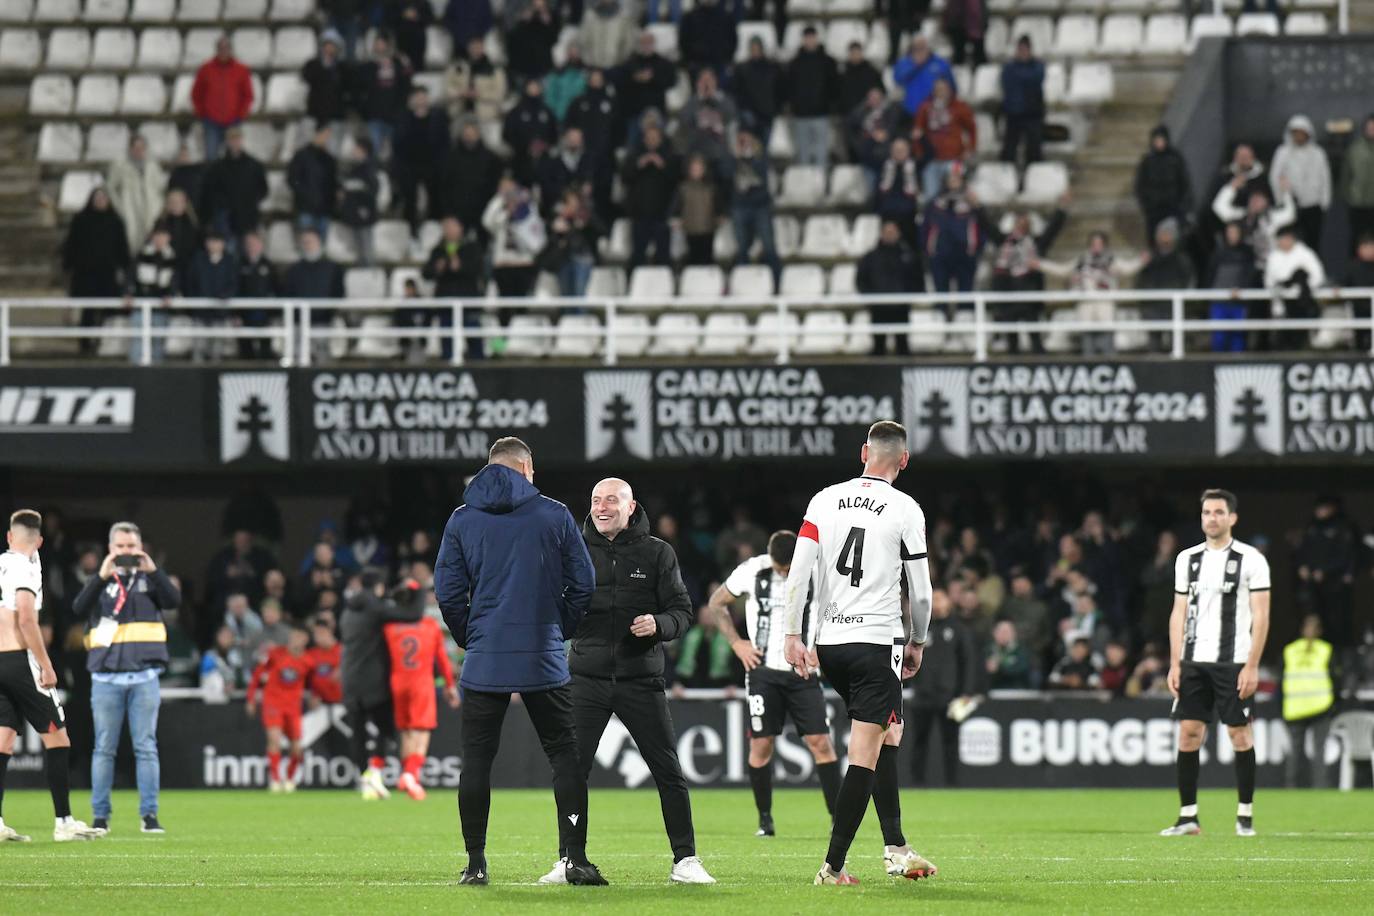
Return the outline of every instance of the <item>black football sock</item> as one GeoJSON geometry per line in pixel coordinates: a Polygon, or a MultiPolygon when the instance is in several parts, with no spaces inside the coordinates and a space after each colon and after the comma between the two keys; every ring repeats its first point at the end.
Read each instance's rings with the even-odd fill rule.
{"type": "Polygon", "coordinates": [[[839,764],[836,760],[825,763],[819,763],[816,767],[828,811],[833,818],[835,811],[835,805],[841,782],[841,775],[839,769],[839,764]]]}
{"type": "Polygon", "coordinates": [[[469,868],[471,872],[486,871],[485,846],[490,809],[491,795],[490,779],[491,759],[475,760],[470,758],[465,760],[460,776],[459,793],[460,818],[465,845],[469,858],[469,868]]]}
{"type": "Polygon", "coordinates": [[[53,747],[46,749],[45,756],[47,777],[54,807],[54,813],[57,818],[63,818],[71,816],[69,796],[70,786],[69,761],[70,747],[53,747]]]}
{"type": "Polygon", "coordinates": [[[773,790],[773,765],[771,760],[760,767],[749,766],[749,777],[757,810],[761,816],[770,815],[773,790]]]}
{"type": "Polygon", "coordinates": [[[875,774],[873,770],[851,763],[844,777],[836,800],[836,810],[826,862],[835,874],[843,868],[849,848],[861,823],[873,792],[875,774]]]}
{"type": "Polygon", "coordinates": [[[1252,748],[1245,751],[1238,751],[1235,755],[1235,766],[1239,804],[1248,806],[1253,803],[1256,779],[1256,751],[1252,748]]]}
{"type": "Polygon", "coordinates": [[[579,762],[576,742],[569,736],[565,746],[560,746],[549,759],[551,763],[560,841],[560,858],[565,857],[575,864],[587,864],[586,848],[588,825],[587,817],[589,804],[587,783],[579,762]]]}
{"type": "Polygon", "coordinates": [[[875,772],[873,794],[873,804],[879,819],[885,845],[901,847],[906,844],[901,825],[901,812],[897,768],[898,746],[882,745],[875,772]]]}
{"type": "Polygon", "coordinates": [[[1177,775],[1179,794],[1181,807],[1185,809],[1192,808],[1195,818],[1198,793],[1198,786],[1200,763],[1200,750],[1186,751],[1179,750],[1177,754],[1177,775]]]}
{"type": "Polygon", "coordinates": [[[11,755],[6,753],[0,753],[0,819],[3,815],[3,805],[5,782],[7,774],[7,770],[11,755]]]}

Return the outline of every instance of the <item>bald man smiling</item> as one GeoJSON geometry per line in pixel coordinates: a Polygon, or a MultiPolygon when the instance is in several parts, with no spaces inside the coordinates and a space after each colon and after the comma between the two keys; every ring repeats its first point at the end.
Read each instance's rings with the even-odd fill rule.
{"type": "MultiPolygon", "coordinates": [[[[630,483],[618,478],[607,478],[595,485],[583,533],[595,570],[595,588],[591,605],[573,637],[569,665],[573,678],[573,710],[582,767],[590,775],[598,745],[612,712],[621,720],[635,741],[656,782],[674,861],[669,880],[683,884],[715,884],[697,856],[687,783],[676,752],[676,738],[665,695],[663,643],[679,638],[691,625],[692,608],[673,548],[651,534],[647,514],[635,499],[630,483]]],[[[565,866],[562,859],[541,883],[563,883],[565,866]]]]}

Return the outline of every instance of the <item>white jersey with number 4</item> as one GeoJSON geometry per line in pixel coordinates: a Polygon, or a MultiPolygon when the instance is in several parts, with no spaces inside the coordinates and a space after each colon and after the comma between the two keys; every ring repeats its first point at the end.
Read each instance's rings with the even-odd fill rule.
{"type": "MultiPolygon", "coordinates": [[[[819,544],[815,567],[815,606],[820,616],[816,645],[869,644],[891,646],[894,639],[902,639],[901,592],[904,564],[926,558],[925,517],[917,501],[882,478],[863,476],[822,489],[810,502],[799,535],[819,544]]],[[[915,636],[924,641],[924,625],[915,636]]]]}

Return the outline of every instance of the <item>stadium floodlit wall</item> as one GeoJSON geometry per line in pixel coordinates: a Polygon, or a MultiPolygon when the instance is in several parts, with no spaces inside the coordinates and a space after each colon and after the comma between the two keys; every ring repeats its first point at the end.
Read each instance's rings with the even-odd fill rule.
{"type": "MultiPolygon", "coordinates": [[[[1166,787],[1174,785],[1174,731],[1168,699],[1098,701],[1055,695],[987,701],[962,724],[959,738],[960,784],[972,787],[1166,787]]],[[[160,714],[160,747],[163,785],[172,788],[263,788],[267,783],[260,725],[237,705],[206,705],[196,702],[168,702],[160,714]]],[[[669,700],[684,774],[697,787],[741,787],[747,785],[748,726],[746,701],[741,697],[722,701],[669,700]]],[[[351,787],[347,724],[341,707],[322,707],[306,713],[303,726],[306,787],[351,787]]],[[[504,788],[547,788],[549,772],[535,733],[518,706],[506,719],[501,744],[501,765],[493,771],[493,784],[504,788]]],[[[597,751],[591,781],[594,787],[654,788],[649,771],[627,731],[613,717],[597,751]]],[[[1255,733],[1261,786],[1279,786],[1289,742],[1276,702],[1255,704],[1255,733]]],[[[424,773],[427,784],[455,789],[462,765],[457,712],[442,707],[424,773]]],[[[781,785],[816,785],[812,759],[802,740],[789,730],[779,741],[776,768],[781,785]]],[[[1233,786],[1232,751],[1223,729],[1211,729],[1203,749],[1203,786],[1233,786]]],[[[31,731],[10,764],[10,785],[43,786],[41,746],[31,731]]],[[[910,781],[910,730],[899,761],[902,782],[910,781]]],[[[841,703],[833,695],[828,700],[830,720],[838,729],[845,720],[841,703]]],[[[927,772],[939,780],[939,743],[931,746],[927,772]]],[[[121,761],[120,784],[132,784],[132,760],[121,761]]],[[[847,732],[834,735],[843,755],[847,732]]],[[[1334,741],[1328,749],[1329,763],[1335,763],[1337,747],[1334,741]]]]}
{"type": "Polygon", "coordinates": [[[972,461],[1073,458],[1134,463],[1248,462],[1258,464],[1299,461],[1363,464],[1374,449],[1374,359],[1252,359],[1235,361],[902,365],[699,366],[610,369],[318,369],[235,371],[208,368],[0,370],[0,443],[11,466],[67,470],[270,470],[285,467],[352,467],[482,461],[493,438],[511,433],[529,438],[545,468],[607,462],[622,465],[849,457],[871,421],[897,416],[910,427],[912,453],[921,458],[972,461]]]}

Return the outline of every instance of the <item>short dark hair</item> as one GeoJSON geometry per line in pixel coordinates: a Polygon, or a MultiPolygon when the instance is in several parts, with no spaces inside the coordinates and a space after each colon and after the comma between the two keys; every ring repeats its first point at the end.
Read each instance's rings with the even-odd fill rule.
{"type": "Polygon", "coordinates": [[[907,431],[902,424],[889,420],[883,420],[874,423],[869,429],[867,439],[868,443],[885,444],[895,444],[905,447],[907,440],[907,431]]]}
{"type": "Polygon", "coordinates": [[[790,567],[792,562],[798,537],[796,533],[789,530],[778,530],[771,535],[768,542],[768,554],[771,560],[778,565],[790,567]]]}
{"type": "Polygon", "coordinates": [[[498,459],[507,458],[513,458],[519,460],[529,460],[533,458],[532,449],[522,440],[513,436],[499,438],[491,447],[489,453],[489,463],[495,463],[498,459]]]}
{"type": "Polygon", "coordinates": [[[814,25],[808,25],[804,27],[802,34],[804,37],[812,35],[819,35],[818,31],[814,25]]]}
{"type": "Polygon", "coordinates": [[[1365,244],[1374,243],[1374,232],[1363,232],[1358,238],[1357,245],[1361,245],[1365,244]]]}
{"type": "Polygon", "coordinates": [[[1225,489],[1211,488],[1203,491],[1200,500],[1200,505],[1205,505],[1206,501],[1211,500],[1223,500],[1227,506],[1228,512],[1235,513],[1238,507],[1238,500],[1235,494],[1225,489]]]}
{"type": "Polygon", "coordinates": [[[28,529],[35,533],[41,533],[42,527],[42,517],[39,512],[29,509],[20,509],[11,514],[10,521],[10,528],[19,527],[28,529]]]}

